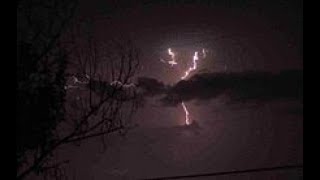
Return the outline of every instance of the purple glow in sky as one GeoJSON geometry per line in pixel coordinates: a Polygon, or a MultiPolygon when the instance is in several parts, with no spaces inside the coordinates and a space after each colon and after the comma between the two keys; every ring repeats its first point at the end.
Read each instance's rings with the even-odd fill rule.
{"type": "MultiPolygon", "coordinates": [[[[87,1],[81,0],[76,20],[89,18],[94,38],[98,43],[109,42],[111,38],[130,39],[141,49],[140,63],[141,67],[124,87],[142,89],[143,84],[146,88],[141,101],[142,107],[132,116],[132,120],[137,126],[128,132],[124,137],[114,133],[107,137],[107,149],[102,152],[102,146],[99,140],[85,141],[80,147],[70,146],[61,150],[56,158],[67,158],[71,160],[67,167],[68,176],[75,179],[145,179],[158,177],[205,173],[296,164],[303,164],[303,107],[302,84],[299,80],[303,70],[302,1],[246,1],[242,3],[225,1],[199,1],[164,3],[164,1],[138,1],[112,0],[108,1],[96,0],[87,1]],[[138,82],[139,78],[145,78],[144,84],[138,82]]],[[[220,177],[216,179],[302,179],[302,170],[257,173],[220,177]]],[[[76,91],[76,85],[85,83],[74,76],[69,87],[76,91]]],[[[111,86],[124,85],[119,81],[112,81],[111,86]]]]}

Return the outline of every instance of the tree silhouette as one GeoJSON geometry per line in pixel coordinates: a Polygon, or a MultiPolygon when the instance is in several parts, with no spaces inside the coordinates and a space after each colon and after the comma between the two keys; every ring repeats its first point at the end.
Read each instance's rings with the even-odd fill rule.
{"type": "Polygon", "coordinates": [[[56,150],[64,145],[76,143],[89,138],[99,136],[103,138],[106,134],[114,132],[126,132],[129,120],[137,107],[137,96],[134,86],[127,88],[126,84],[130,82],[139,66],[139,52],[132,42],[120,40],[111,42],[112,46],[104,46],[90,36],[83,38],[84,42],[77,41],[80,34],[75,33],[71,21],[78,3],[74,0],[69,1],[47,0],[19,0],[17,7],[17,101],[16,131],[17,179],[22,179],[33,173],[51,174],[57,178],[61,177],[61,165],[66,161],[54,162],[51,157],[55,155],[56,150]],[[72,43],[66,44],[69,39],[64,37],[70,35],[72,43]],[[61,125],[65,127],[67,131],[60,130],[61,125]],[[71,89],[69,84],[76,88],[71,89]],[[104,55],[110,49],[110,53],[104,55]]]}

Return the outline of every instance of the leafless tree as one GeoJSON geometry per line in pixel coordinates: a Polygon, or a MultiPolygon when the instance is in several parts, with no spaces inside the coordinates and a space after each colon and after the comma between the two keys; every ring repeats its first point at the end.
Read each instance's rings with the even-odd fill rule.
{"type": "Polygon", "coordinates": [[[101,42],[91,36],[86,36],[85,42],[80,43],[75,43],[77,47],[75,46],[72,61],[76,61],[71,64],[69,75],[69,80],[70,89],[67,94],[67,119],[72,123],[68,125],[74,129],[74,136],[67,141],[70,142],[78,141],[97,136],[105,137],[102,135],[117,131],[122,132],[127,128],[126,124],[138,106],[138,96],[135,85],[132,80],[139,66],[139,51],[131,41],[120,40],[114,41],[114,40],[109,43],[101,42]]]}
{"type": "MultiPolygon", "coordinates": [[[[138,95],[132,80],[139,66],[139,49],[130,41],[126,41],[122,39],[107,44],[94,38],[92,32],[85,33],[84,38],[79,38],[81,34],[76,33],[74,27],[69,25],[68,32],[63,32],[67,23],[69,23],[76,5],[75,1],[64,2],[55,0],[44,1],[36,0],[22,0],[18,2],[18,41],[17,45],[19,50],[21,43],[27,43],[34,54],[30,55],[30,59],[35,62],[32,73],[25,73],[25,65],[20,69],[21,77],[29,77],[39,66],[50,70],[44,71],[51,76],[55,77],[48,89],[55,88],[62,92],[63,87],[59,86],[55,87],[55,83],[64,84],[64,89],[65,97],[63,103],[63,117],[57,115],[52,121],[60,122],[49,129],[51,137],[44,137],[44,143],[33,142],[34,144],[23,149],[23,155],[19,154],[19,159],[24,159],[18,162],[17,175],[17,179],[22,179],[33,173],[42,173],[46,175],[52,175],[58,178],[62,178],[64,174],[61,166],[68,161],[54,162],[52,159],[56,151],[64,145],[78,143],[84,140],[94,137],[100,137],[103,144],[105,135],[115,132],[124,133],[130,128],[130,119],[138,106],[138,95]],[[68,60],[67,67],[62,64],[58,65],[57,71],[51,73],[50,69],[54,68],[58,59],[68,60]],[[49,12],[45,20],[38,18],[36,12],[49,12]],[[61,34],[65,33],[70,39],[66,38],[61,34]],[[62,132],[61,127],[65,128],[62,132]]],[[[24,89],[23,85],[33,81],[21,78],[18,82],[18,91],[24,89]]],[[[21,53],[17,59],[18,66],[26,59],[21,53]]],[[[53,114],[57,113],[53,108],[53,114]]],[[[29,88],[31,92],[33,88],[29,88]]]]}

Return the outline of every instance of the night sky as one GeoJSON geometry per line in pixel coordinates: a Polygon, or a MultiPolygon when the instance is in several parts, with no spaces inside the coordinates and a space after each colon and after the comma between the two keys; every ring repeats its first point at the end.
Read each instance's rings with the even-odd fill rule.
{"type": "MultiPolygon", "coordinates": [[[[68,173],[76,179],[138,179],[208,173],[237,170],[303,164],[303,115],[302,78],[303,70],[302,1],[298,0],[246,1],[168,1],[81,0],[77,14],[78,19],[89,18],[91,21],[95,38],[103,41],[114,37],[131,38],[141,51],[141,67],[132,81],[144,89],[144,106],[137,111],[132,120],[137,126],[128,132],[124,138],[115,134],[109,137],[107,150],[101,154],[101,143],[97,140],[87,141],[79,147],[68,147],[62,151],[61,156],[71,160],[67,167],[68,173]],[[197,69],[181,82],[181,77],[192,64],[192,59],[195,51],[201,52],[203,48],[207,51],[206,57],[198,60],[197,69]],[[185,113],[181,105],[182,100],[187,105],[191,120],[197,124],[190,127],[185,125],[185,113]],[[175,52],[178,65],[171,66],[162,62],[171,60],[168,49],[169,47],[175,52]]],[[[302,179],[302,169],[251,173],[216,177],[218,179],[302,179]]],[[[211,179],[214,177],[204,177],[198,179],[211,179]]]]}
{"type": "Polygon", "coordinates": [[[85,17],[95,17],[95,34],[100,38],[106,38],[118,35],[125,35],[130,37],[138,43],[144,55],[142,59],[144,67],[148,67],[141,71],[142,75],[154,77],[163,81],[173,83],[178,82],[177,71],[169,71],[158,62],[159,58],[167,58],[167,50],[170,46],[182,56],[181,62],[186,62],[188,57],[192,58],[193,51],[203,48],[208,49],[210,58],[204,62],[199,62],[202,69],[206,69],[211,72],[224,71],[234,71],[257,70],[279,71],[285,69],[302,68],[302,1],[269,1],[253,2],[249,1],[235,2],[213,1],[209,3],[205,1],[174,1],[167,3],[160,1],[147,1],[143,3],[139,1],[130,3],[126,1],[116,1],[112,3],[107,1],[97,1],[96,5],[92,4],[85,4],[85,17]],[[108,15],[108,9],[103,7],[116,7],[108,15]]]}

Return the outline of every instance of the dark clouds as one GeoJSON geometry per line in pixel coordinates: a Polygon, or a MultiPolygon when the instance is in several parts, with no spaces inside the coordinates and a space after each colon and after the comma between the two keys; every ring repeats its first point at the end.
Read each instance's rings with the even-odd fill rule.
{"type": "Polygon", "coordinates": [[[152,78],[140,78],[139,82],[139,86],[145,89],[146,95],[156,95],[163,94],[161,100],[164,105],[174,106],[182,101],[199,100],[206,100],[214,98],[221,95],[227,95],[232,101],[261,101],[287,99],[295,99],[302,100],[303,96],[303,70],[289,70],[278,73],[256,72],[226,73],[204,73],[195,75],[186,81],[180,81],[176,84],[170,87],[152,78]]]}
{"type": "Polygon", "coordinates": [[[167,89],[168,89],[163,82],[157,80],[157,79],[146,77],[139,77],[138,80],[137,85],[138,87],[143,89],[143,94],[147,96],[153,96],[166,93],[167,89]]]}

